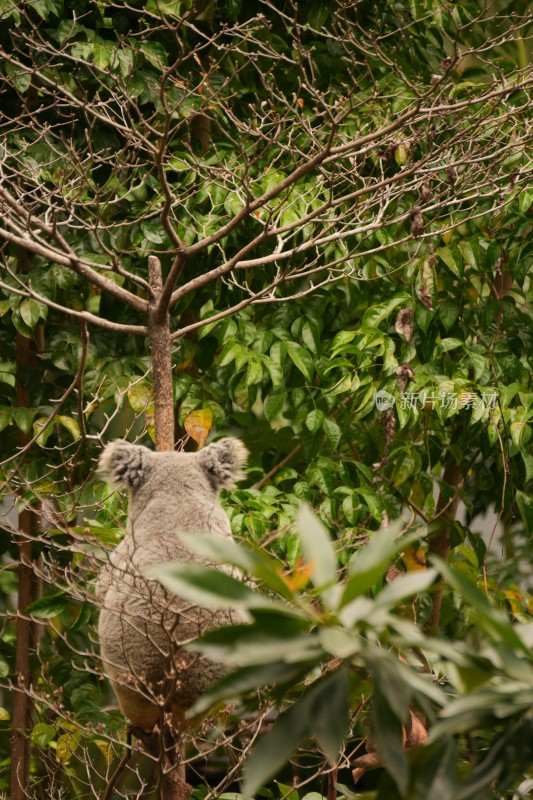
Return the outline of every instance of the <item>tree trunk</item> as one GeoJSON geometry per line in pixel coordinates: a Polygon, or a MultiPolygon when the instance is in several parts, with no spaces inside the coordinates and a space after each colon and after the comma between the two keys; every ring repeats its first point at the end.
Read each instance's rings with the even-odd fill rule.
{"type": "MultiPolygon", "coordinates": [[[[168,307],[160,308],[159,303],[163,287],[161,264],[157,257],[149,255],[148,262],[149,281],[151,293],[148,316],[148,326],[151,357],[154,407],[155,447],[158,451],[174,450],[175,428],[171,354],[172,348],[168,307]]],[[[190,790],[185,778],[185,753],[182,737],[167,729],[159,739],[158,765],[159,775],[157,786],[159,800],[189,800],[190,790]]],[[[162,725],[166,727],[162,713],[162,725]]]]}
{"type": "Polygon", "coordinates": [[[162,280],[161,265],[159,259],[151,255],[148,259],[149,280],[151,293],[148,316],[148,325],[152,370],[154,405],[155,449],[159,451],[174,450],[174,410],[171,355],[172,349],[168,308],[158,309],[158,302],[162,292],[162,280]]]}
{"type": "MultiPolygon", "coordinates": [[[[447,501],[444,492],[440,491],[436,507],[437,517],[443,520],[443,527],[439,534],[429,542],[428,554],[435,554],[447,562],[450,551],[450,524],[444,524],[454,522],[459,501],[459,490],[462,486],[463,478],[460,464],[453,462],[446,465],[443,476],[444,483],[457,488],[452,498],[447,501]]],[[[434,633],[438,631],[440,623],[440,618],[444,585],[442,580],[438,585],[433,595],[431,613],[426,625],[427,630],[434,633]]]]}

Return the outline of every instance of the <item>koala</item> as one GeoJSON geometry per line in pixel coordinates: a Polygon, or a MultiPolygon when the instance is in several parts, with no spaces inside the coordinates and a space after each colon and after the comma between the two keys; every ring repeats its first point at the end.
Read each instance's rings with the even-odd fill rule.
{"type": "Polygon", "coordinates": [[[232,536],[229,520],[217,499],[221,488],[232,488],[239,479],[248,454],[243,444],[235,438],[225,437],[195,453],[175,452],[155,452],[143,446],[116,441],[106,446],[99,461],[99,472],[109,483],[129,489],[128,521],[125,537],[111,555],[99,576],[96,589],[100,607],[98,633],[103,661],[122,712],[134,726],[144,730],[151,730],[160,717],[162,707],[171,712],[172,725],[178,729],[185,726],[185,714],[197,697],[227,672],[228,667],[182,649],[183,644],[212,628],[241,621],[239,614],[231,609],[213,610],[193,605],[165,590],[160,583],[143,572],[149,566],[170,561],[209,564],[207,559],[193,554],[180,543],[179,533],[209,532],[228,537],[232,536]]]}

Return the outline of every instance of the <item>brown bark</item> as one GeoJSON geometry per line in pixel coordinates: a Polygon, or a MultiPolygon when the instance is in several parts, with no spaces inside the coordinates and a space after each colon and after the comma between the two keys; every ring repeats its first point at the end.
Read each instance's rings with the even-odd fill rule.
{"type": "MultiPolygon", "coordinates": [[[[451,499],[446,499],[446,494],[441,490],[437,501],[436,516],[444,522],[443,526],[439,534],[430,541],[428,551],[429,555],[435,554],[447,562],[450,551],[450,533],[451,525],[446,523],[452,523],[455,518],[459,501],[459,491],[463,482],[462,470],[459,464],[452,462],[446,465],[443,476],[444,484],[457,487],[456,491],[451,499]]],[[[439,629],[444,583],[440,581],[432,597],[432,610],[426,625],[428,631],[435,632],[439,629]]]]}
{"type": "Polygon", "coordinates": [[[175,441],[174,434],[174,412],[171,353],[172,346],[168,308],[160,308],[158,302],[163,290],[163,285],[160,260],[156,257],[151,255],[148,259],[149,280],[151,293],[148,315],[148,328],[151,356],[154,403],[154,422],[156,439],[155,446],[157,451],[173,450],[175,441]]]}

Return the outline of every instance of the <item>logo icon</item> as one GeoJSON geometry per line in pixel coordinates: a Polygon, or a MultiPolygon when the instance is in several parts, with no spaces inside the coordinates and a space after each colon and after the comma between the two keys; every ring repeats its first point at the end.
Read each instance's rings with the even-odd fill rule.
{"type": "Polygon", "coordinates": [[[375,402],[377,410],[383,412],[393,407],[396,401],[393,395],[388,392],[384,390],[379,390],[376,394],[375,402]]]}

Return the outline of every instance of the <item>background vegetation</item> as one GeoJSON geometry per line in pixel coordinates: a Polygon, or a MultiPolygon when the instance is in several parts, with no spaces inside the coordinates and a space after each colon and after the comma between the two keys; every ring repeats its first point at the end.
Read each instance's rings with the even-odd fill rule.
{"type": "MultiPolygon", "coordinates": [[[[102,443],[117,437],[194,448],[210,434],[240,435],[253,453],[247,480],[225,500],[240,547],[214,554],[259,578],[262,588],[247,591],[230,582],[215,592],[211,576],[173,567],[160,578],[193,598],[248,607],[253,624],[207,637],[197,646],[240,667],[237,674],[200,701],[213,716],[192,735],[186,755],[196,800],[242,791],[270,798],[476,799],[525,797],[531,788],[532,666],[531,534],[533,527],[531,244],[531,9],[526,2],[273,2],[130,2],[1,0],[0,66],[5,84],[1,109],[0,413],[3,510],[0,583],[1,788],[13,798],[153,797],[150,759],[137,744],[128,754],[126,724],[102,675],[95,638],[94,578],[107,551],[120,540],[126,504],[93,473],[102,443]],[[480,517],[493,508],[499,519],[492,536],[480,536],[480,517]],[[316,512],[295,521],[302,500],[316,512]],[[115,781],[112,777],[123,755],[133,755],[115,781]]],[[[193,544],[214,553],[208,537],[193,544]]]]}

